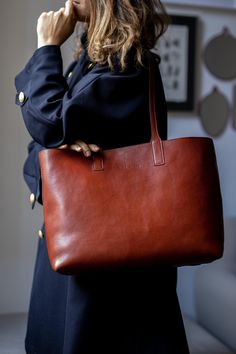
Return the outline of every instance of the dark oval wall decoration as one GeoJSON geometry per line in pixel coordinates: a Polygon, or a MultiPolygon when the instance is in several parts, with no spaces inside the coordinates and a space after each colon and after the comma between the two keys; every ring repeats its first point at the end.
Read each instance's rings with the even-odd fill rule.
{"type": "Polygon", "coordinates": [[[230,80],[236,78],[236,38],[232,36],[227,28],[224,28],[223,32],[210,40],[206,46],[204,53],[204,60],[207,67],[210,72],[215,76],[223,80],[230,80]]]}
{"type": "Polygon", "coordinates": [[[218,88],[215,87],[212,92],[201,100],[199,106],[199,113],[201,120],[203,126],[206,132],[213,137],[220,135],[224,130],[227,124],[229,113],[229,106],[227,98],[223,94],[219,92],[218,88]]]}

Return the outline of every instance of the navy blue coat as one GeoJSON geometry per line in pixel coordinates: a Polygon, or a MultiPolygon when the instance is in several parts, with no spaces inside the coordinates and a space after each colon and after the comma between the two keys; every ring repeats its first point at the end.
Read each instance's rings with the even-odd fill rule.
{"type": "MultiPolygon", "coordinates": [[[[45,238],[39,239],[30,301],[27,330],[25,341],[27,354],[158,354],[188,354],[188,349],[180,310],[176,292],[177,269],[173,267],[150,267],[128,270],[104,271],[98,274],[68,276],[55,273],[51,268],[49,263],[45,238]]],[[[60,47],[55,45],[47,45],[36,50],[23,69],[15,78],[16,93],[16,104],[20,105],[25,125],[32,139],[28,146],[28,156],[24,165],[24,177],[31,193],[35,193],[37,201],[42,204],[41,187],[38,153],[41,149],[55,147],[79,139],[100,145],[103,149],[135,144],[150,141],[150,133],[148,95],[148,68],[135,68],[132,48],[129,53],[127,71],[120,73],[118,62],[113,73],[107,65],[90,65],[84,40],[84,49],[80,59],[72,62],[64,76],[60,47]]],[[[167,139],[167,108],[159,69],[157,61],[156,80],[157,110],[159,131],[162,139],[167,139]]]]}

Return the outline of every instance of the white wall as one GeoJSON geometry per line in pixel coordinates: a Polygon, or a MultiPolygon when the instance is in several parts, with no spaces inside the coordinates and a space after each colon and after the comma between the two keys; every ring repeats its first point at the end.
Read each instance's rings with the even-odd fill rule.
{"type": "MultiPolygon", "coordinates": [[[[30,139],[22,121],[22,117],[18,107],[14,105],[15,96],[14,77],[23,67],[32,54],[36,47],[36,20],[42,11],[53,10],[63,5],[63,1],[43,0],[39,2],[28,0],[17,1],[9,0],[2,4],[0,15],[1,29],[0,33],[1,53],[0,59],[1,69],[0,76],[1,94],[0,98],[1,122],[0,136],[1,140],[0,159],[1,172],[0,176],[1,186],[1,195],[0,202],[1,212],[0,257],[0,313],[27,311],[38,236],[37,232],[42,222],[42,208],[38,207],[32,210],[28,201],[29,193],[22,177],[22,167],[26,154],[26,146],[30,139]]],[[[229,122],[227,129],[220,138],[215,139],[223,194],[225,215],[236,215],[236,190],[235,186],[236,170],[234,159],[236,152],[236,132],[232,130],[229,122]]],[[[229,27],[236,36],[236,13],[212,11],[191,8],[167,7],[175,12],[200,15],[203,27],[202,40],[203,44],[213,34],[220,31],[226,23],[229,27]]],[[[198,118],[194,115],[181,116],[177,117],[169,115],[169,137],[196,135],[205,135],[198,118]]],[[[194,314],[194,296],[192,296],[192,274],[196,268],[185,267],[179,271],[179,281],[178,290],[182,307],[187,313],[194,314]]],[[[222,91],[230,98],[232,94],[232,83],[223,83],[218,81],[210,75],[204,67],[199,67],[196,76],[200,78],[199,89],[201,95],[207,93],[215,83],[219,84],[222,91]]],[[[70,42],[62,47],[65,67],[72,58],[72,44],[70,42]]]]}
{"type": "MultiPolygon", "coordinates": [[[[224,26],[228,26],[232,34],[236,36],[236,11],[228,11],[208,9],[198,7],[176,6],[170,5],[166,7],[169,13],[181,14],[199,16],[200,27],[198,33],[196,74],[197,82],[197,100],[210,92],[213,86],[217,85],[221,91],[226,95],[231,105],[233,96],[233,86],[236,85],[236,79],[228,82],[219,80],[210,74],[203,62],[202,57],[203,49],[208,40],[217,34],[221,32],[224,26]]],[[[224,213],[225,217],[236,216],[236,165],[235,161],[236,151],[236,131],[232,127],[232,113],[229,117],[227,128],[222,135],[214,139],[218,161],[219,170],[222,190],[224,213]]],[[[168,133],[170,138],[185,136],[208,136],[203,129],[200,120],[196,113],[190,114],[179,114],[169,113],[169,128],[168,133]]],[[[194,317],[195,316],[194,297],[192,285],[194,272],[200,267],[184,267],[179,269],[178,293],[183,311],[194,317]]]]}
{"type": "MultiPolygon", "coordinates": [[[[1,227],[0,240],[0,313],[17,312],[27,311],[35,256],[38,237],[37,233],[42,223],[42,209],[39,205],[32,211],[28,199],[29,193],[22,176],[22,168],[26,155],[26,147],[30,137],[24,126],[20,110],[15,104],[15,96],[14,77],[21,70],[36,48],[37,37],[36,32],[36,25],[37,19],[41,12],[59,8],[64,4],[60,1],[46,0],[37,1],[25,0],[18,1],[9,0],[1,4],[0,21],[1,28],[0,33],[1,52],[0,59],[0,81],[1,89],[0,102],[1,122],[0,137],[1,141],[0,158],[1,173],[0,178],[1,187],[0,208],[0,223],[1,227]]],[[[64,57],[68,63],[72,57],[71,43],[68,43],[63,49],[64,57]]]]}

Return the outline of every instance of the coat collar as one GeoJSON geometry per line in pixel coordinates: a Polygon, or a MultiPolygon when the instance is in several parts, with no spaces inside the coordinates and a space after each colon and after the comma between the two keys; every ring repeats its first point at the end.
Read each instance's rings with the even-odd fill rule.
{"type": "Polygon", "coordinates": [[[85,33],[84,31],[80,37],[80,40],[83,48],[86,49],[87,47],[87,43],[88,45],[87,40],[87,31],[85,31],[85,33]]]}

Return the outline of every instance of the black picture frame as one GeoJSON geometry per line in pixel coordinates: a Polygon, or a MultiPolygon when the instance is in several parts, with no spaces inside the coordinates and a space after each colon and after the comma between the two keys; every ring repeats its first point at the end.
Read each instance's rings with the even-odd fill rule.
{"type": "Polygon", "coordinates": [[[157,41],[157,45],[153,48],[155,53],[156,53],[161,57],[160,68],[163,83],[166,97],[168,111],[194,111],[195,105],[195,69],[196,47],[196,40],[197,24],[198,18],[194,16],[170,15],[171,19],[171,23],[165,34],[157,41]]]}

